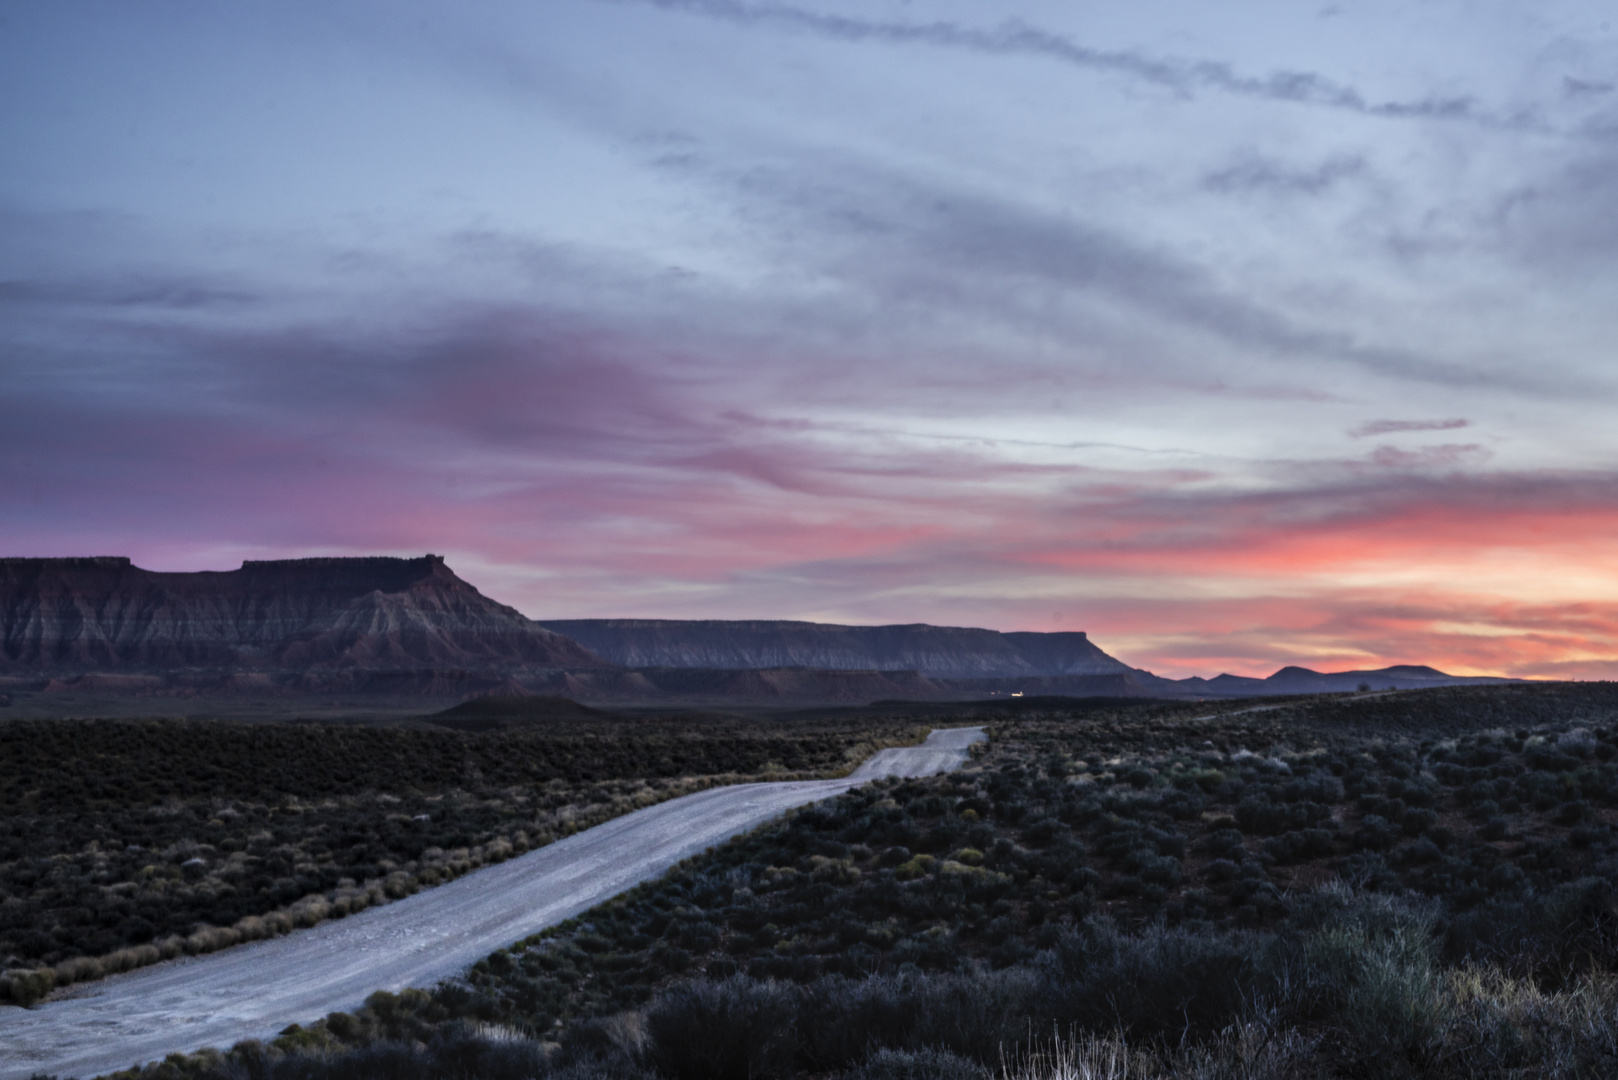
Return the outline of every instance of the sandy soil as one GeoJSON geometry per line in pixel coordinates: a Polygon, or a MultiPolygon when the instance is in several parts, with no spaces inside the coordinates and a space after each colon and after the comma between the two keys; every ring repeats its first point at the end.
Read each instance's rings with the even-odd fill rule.
{"type": "Polygon", "coordinates": [[[514,859],[391,904],[283,937],[204,956],[174,961],[76,988],[31,1009],[0,1008],[0,1080],[23,1080],[40,1072],[66,1077],[88,1077],[161,1058],[168,1053],[273,1036],[291,1023],[307,1023],[333,1011],[355,1009],[375,990],[427,986],[459,972],[491,952],[575,915],[734,835],[753,829],[787,810],[835,795],[868,780],[888,776],[922,776],[952,770],[965,761],[968,745],[985,737],[979,727],[934,731],[921,747],[883,750],[842,780],[751,784],[715,789],[646,808],[514,859]]]}

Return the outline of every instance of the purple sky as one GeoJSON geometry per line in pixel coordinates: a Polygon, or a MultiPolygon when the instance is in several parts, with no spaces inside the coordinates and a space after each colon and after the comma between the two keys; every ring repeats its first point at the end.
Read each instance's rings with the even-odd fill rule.
{"type": "Polygon", "coordinates": [[[1618,13],[1604,3],[1209,4],[597,2],[395,3],[18,3],[0,21],[0,549],[9,555],[126,554],[150,569],[231,568],[243,558],[436,551],[482,590],[534,616],[772,617],[1088,630],[1105,649],[1167,675],[1428,661],[1455,671],[1618,677],[1618,13]]]}

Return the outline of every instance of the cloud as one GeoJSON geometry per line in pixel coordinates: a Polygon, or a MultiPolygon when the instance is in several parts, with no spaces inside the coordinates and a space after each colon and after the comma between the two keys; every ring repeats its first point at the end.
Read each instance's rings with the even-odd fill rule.
{"type": "Polygon", "coordinates": [[[1203,179],[1202,184],[1206,189],[1222,193],[1238,193],[1257,192],[1288,195],[1318,195],[1335,187],[1343,181],[1364,175],[1368,170],[1364,158],[1351,155],[1341,155],[1328,158],[1312,169],[1299,169],[1259,157],[1250,157],[1224,169],[1209,173],[1203,179]]]}
{"type": "Polygon", "coordinates": [[[1140,51],[1095,49],[1056,33],[1012,19],[985,30],[943,20],[924,23],[871,20],[824,14],[785,4],[749,4],[726,0],[615,0],[647,4],[742,25],[776,27],[852,43],[918,44],[995,55],[1033,56],[1088,70],[1120,74],[1187,96],[1202,90],[1285,103],[1341,110],[1375,117],[1461,121],[1513,127],[1530,125],[1526,117],[1501,118],[1485,113],[1471,96],[1435,96],[1410,100],[1372,101],[1356,88],[1312,71],[1283,70],[1261,75],[1246,74],[1219,60],[1157,57],[1140,51]]]}
{"type": "Polygon", "coordinates": [[[1430,420],[1392,420],[1388,419],[1369,421],[1349,431],[1349,437],[1356,438],[1403,432],[1450,430],[1468,427],[1472,422],[1463,418],[1450,418],[1430,420]]]}
{"type": "MultiPolygon", "coordinates": [[[[1038,343],[1081,352],[1098,340],[1133,353],[1128,379],[1137,385],[1160,381],[1183,388],[1243,390],[1257,358],[1289,362],[1302,358],[1345,364],[1387,377],[1450,387],[1491,387],[1551,398],[1594,392],[1590,378],[1576,372],[1447,356],[1374,338],[1364,329],[1342,329],[1235,286],[1217,267],[1072,213],[896,170],[822,157],[749,170],[737,193],[764,208],[795,263],[845,285],[847,295],[863,298],[846,310],[869,312],[890,327],[902,318],[934,325],[958,321],[978,335],[989,321],[1038,343]],[[1233,389],[1211,374],[1205,358],[1179,364],[1172,357],[1206,355],[1209,336],[1244,358],[1233,389]],[[1164,335],[1182,333],[1176,348],[1161,348],[1164,335]]],[[[1318,372],[1287,389],[1320,392],[1318,372]]],[[[814,316],[822,324],[843,314],[827,303],[814,316]]]]}
{"type": "Polygon", "coordinates": [[[1567,96],[1576,98],[1593,96],[1600,97],[1614,92],[1618,85],[1611,82],[1603,81],[1584,80],[1570,76],[1563,76],[1563,90],[1567,96]]]}
{"type": "Polygon", "coordinates": [[[98,279],[66,280],[0,280],[0,306],[31,307],[55,305],[78,307],[200,309],[222,306],[234,308],[257,302],[261,298],[249,291],[224,287],[215,281],[146,275],[133,275],[124,279],[110,277],[98,279]]]}
{"type": "MultiPolygon", "coordinates": [[[[1618,140],[1611,130],[1589,150],[1581,148],[1553,167],[1544,169],[1535,179],[1519,185],[1500,199],[1489,224],[1506,250],[1525,260],[1537,271],[1580,282],[1607,280],[1618,261],[1618,189],[1611,181],[1618,168],[1618,140]]],[[[1617,117],[1606,120],[1611,126],[1617,117]]]]}
{"type": "Polygon", "coordinates": [[[194,568],[232,558],[322,553],[445,551],[487,592],[536,616],[604,614],[957,622],[1045,630],[1053,609],[1131,662],[1170,674],[1265,673],[1289,661],[1336,668],[1416,660],[1468,671],[1605,672],[1618,598],[1595,596],[1563,611],[1514,588],[1512,574],[1477,572],[1489,559],[1528,560],[1533,581],[1604,571],[1618,514],[1618,473],[1561,471],[1444,472],[1474,453],[1470,446],[1428,448],[1368,470],[1363,462],[1205,462],[1196,470],[1032,461],[988,440],[932,442],[823,419],[811,401],[788,401],[712,376],[733,366],[724,339],[681,338],[677,348],[653,326],[608,327],[579,314],[469,306],[405,328],[343,325],[227,335],[178,324],[166,342],[189,358],[178,378],[205,392],[118,400],[84,398],[67,385],[8,386],[0,395],[7,422],[0,460],[0,541],[19,554],[107,549],[165,569],[194,568]],[[1365,584],[1425,574],[1423,589],[1365,584]]]}
{"type": "MultiPolygon", "coordinates": [[[[442,551],[489,593],[536,615],[789,616],[1050,629],[1054,610],[1145,666],[1184,673],[1423,660],[1473,669],[1595,671],[1617,652],[1610,539],[1618,525],[1618,481],[1591,435],[1604,394],[1614,166],[1611,131],[1523,140],[1482,101],[1537,85],[1564,114],[1598,114],[1606,93],[1557,83],[1563,64],[1535,42],[1479,55],[1465,32],[1410,55],[1378,25],[1323,41],[1335,65],[1422,88],[1475,69],[1482,97],[1375,90],[1288,66],[1275,42],[1321,43],[1267,32],[1242,42],[1242,64],[1090,45],[1039,26],[830,16],[791,3],[667,0],[659,11],[536,5],[447,25],[364,34],[336,82],[276,86],[273,47],[257,97],[289,102],[276,125],[172,125],[125,151],[85,133],[128,131],[163,111],[52,67],[35,96],[85,120],[25,133],[34,207],[100,196],[115,205],[92,214],[0,208],[0,552],[113,551],[176,570],[245,556],[442,551]],[[1093,72],[1128,93],[1089,100],[1083,118],[1021,81],[989,95],[934,93],[971,56],[994,56],[999,74],[1093,72]],[[1387,257],[1390,221],[1449,244],[1429,264],[1387,257]],[[1398,437],[1470,427],[1480,415],[1513,425],[1507,442],[1398,437]],[[767,50],[770,72],[732,64],[738,29],[767,50]],[[107,162],[100,188],[48,180],[87,160],[107,162]],[[1510,74],[1524,56],[1547,56],[1538,82],[1510,74]],[[886,44],[853,69],[851,43],[886,44]],[[1354,116],[1419,119],[1417,126],[1361,123],[1354,116]]],[[[177,101],[235,100],[180,50],[156,65],[177,101]]],[[[233,71],[249,68],[234,32],[194,42],[233,71]]]]}
{"type": "Polygon", "coordinates": [[[1092,606],[1095,613],[1119,624],[1112,642],[1103,637],[1097,643],[1128,656],[1151,656],[1145,666],[1166,675],[1209,674],[1223,670],[1262,678],[1285,664],[1300,663],[1317,670],[1374,669],[1396,663],[1425,663],[1454,674],[1504,674],[1529,678],[1612,678],[1618,674],[1618,603],[1593,603],[1546,605],[1480,598],[1442,589],[1412,587],[1391,600],[1384,590],[1352,589],[1262,594],[1242,598],[1150,600],[1092,606]]]}
{"type": "Polygon", "coordinates": [[[1423,468],[1454,467],[1466,462],[1476,462],[1486,459],[1490,453],[1477,444],[1445,444],[1425,447],[1410,451],[1390,446],[1379,446],[1370,456],[1371,462],[1377,466],[1391,468],[1423,468]]]}

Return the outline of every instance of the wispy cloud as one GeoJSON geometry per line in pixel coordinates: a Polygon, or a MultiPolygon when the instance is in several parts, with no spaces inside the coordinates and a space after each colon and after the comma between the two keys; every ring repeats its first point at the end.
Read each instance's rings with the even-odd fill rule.
{"type": "Polygon", "coordinates": [[[950,21],[914,22],[872,20],[825,14],[790,5],[768,3],[750,4],[727,0],[612,0],[645,4],[744,25],[780,28],[853,43],[916,44],[996,55],[1034,56],[1088,70],[1121,74],[1185,96],[1207,91],[1292,104],[1348,111],[1374,117],[1460,121],[1506,126],[1536,126],[1527,117],[1502,118],[1487,113],[1472,96],[1437,96],[1408,100],[1374,100],[1355,87],[1315,72],[1288,69],[1258,75],[1243,73],[1227,62],[1205,59],[1161,57],[1141,51],[1096,49],[1063,35],[1013,19],[991,28],[977,28],[950,21]]]}
{"type": "Polygon", "coordinates": [[[1385,419],[1369,421],[1349,431],[1350,437],[1357,438],[1395,433],[1426,431],[1437,431],[1458,429],[1470,426],[1471,421],[1463,418],[1450,418],[1427,420],[1399,420],[1385,419]]]}
{"type": "MultiPolygon", "coordinates": [[[[1452,387],[1491,386],[1548,398],[1597,392],[1584,377],[1523,364],[1491,363],[1411,347],[1395,339],[1378,340],[1374,324],[1347,330],[1230,285],[1228,276],[1204,261],[1070,212],[1012,201],[970,186],[822,156],[818,161],[748,171],[744,195],[765,220],[777,221],[794,259],[844,283],[861,296],[882,296],[887,320],[912,312],[930,322],[943,310],[1002,322],[1018,333],[1055,339],[1064,345],[1091,337],[1104,319],[1088,318],[1084,301],[1127,306],[1142,326],[1179,328],[1224,342],[1249,354],[1343,363],[1379,375],[1452,387]]],[[[1162,370],[1136,365],[1130,379],[1139,382],[1166,376],[1162,370]]],[[[1205,390],[1212,381],[1200,363],[1192,379],[1205,390]]],[[[1189,383],[1186,371],[1176,371],[1166,377],[1189,383]]]]}
{"type": "Polygon", "coordinates": [[[1618,188],[1611,180],[1618,168],[1618,114],[1606,117],[1607,133],[1592,149],[1572,155],[1505,194],[1494,209],[1492,227],[1501,241],[1541,272],[1555,275],[1575,284],[1618,265],[1618,188]]]}
{"type": "Polygon", "coordinates": [[[97,280],[0,280],[0,306],[44,306],[195,309],[225,306],[234,308],[257,301],[259,297],[247,291],[225,287],[213,280],[174,279],[157,276],[138,275],[125,279],[107,277],[97,280]]]}
{"type": "Polygon", "coordinates": [[[1367,174],[1368,165],[1362,156],[1341,155],[1328,158],[1312,168],[1299,169],[1276,161],[1250,155],[1234,165],[1208,173],[1203,179],[1203,186],[1210,190],[1225,193],[1248,193],[1318,195],[1335,187],[1344,181],[1367,174]]]}
{"type": "Polygon", "coordinates": [[[1476,463],[1487,459],[1490,453],[1478,444],[1445,444],[1422,447],[1416,450],[1406,450],[1391,446],[1378,447],[1370,456],[1371,462],[1377,466],[1389,468],[1446,468],[1459,466],[1465,463],[1476,463]]]}

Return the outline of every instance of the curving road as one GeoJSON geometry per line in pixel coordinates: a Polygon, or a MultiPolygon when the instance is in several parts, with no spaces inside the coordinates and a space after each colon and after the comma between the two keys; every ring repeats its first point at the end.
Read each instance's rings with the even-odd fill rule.
{"type": "Polygon", "coordinates": [[[882,750],[848,777],[837,780],[746,784],[705,791],[640,810],[532,852],[394,903],[294,934],[205,956],[177,960],[79,987],[31,1009],[0,1008],[0,1080],[24,1080],[36,1073],[88,1077],[161,1058],[169,1053],[274,1036],[287,1025],[358,1007],[374,990],[426,986],[458,973],[490,952],[572,917],[693,855],[795,808],[886,776],[924,776],[954,769],[966,760],[968,746],[984,738],[981,727],[933,731],[921,747],[882,750]]]}

